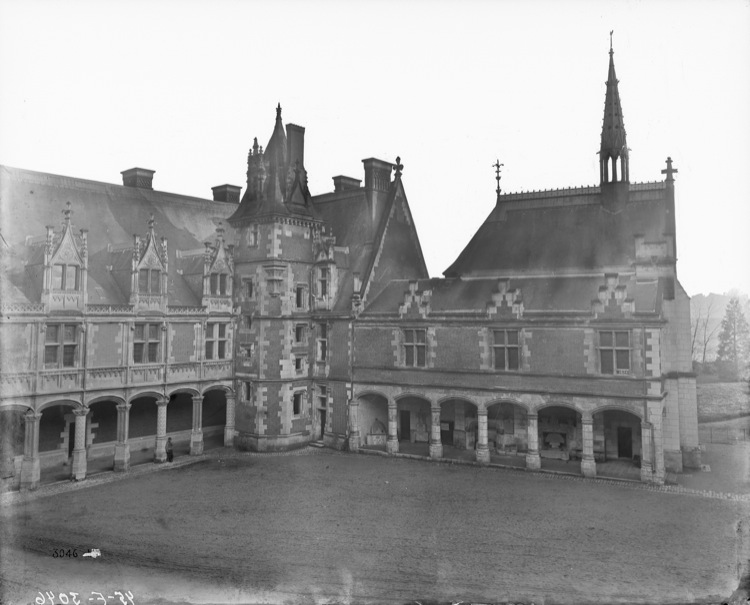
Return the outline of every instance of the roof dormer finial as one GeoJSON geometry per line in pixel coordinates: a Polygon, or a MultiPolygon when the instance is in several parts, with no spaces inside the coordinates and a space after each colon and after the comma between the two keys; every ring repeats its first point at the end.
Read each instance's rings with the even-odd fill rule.
{"type": "Polygon", "coordinates": [[[613,54],[613,30],[611,30],[610,33],[610,55],[613,54]]]}
{"type": "Polygon", "coordinates": [[[64,224],[66,225],[70,225],[70,223],[72,212],[71,208],[72,204],[69,200],[66,204],[65,208],[62,212],[64,216],[64,224]]]}
{"type": "Polygon", "coordinates": [[[279,102],[276,109],[276,116],[277,120],[280,120],[281,118],[281,111],[282,111],[281,107],[280,102],[279,102]]]}
{"type": "Polygon", "coordinates": [[[496,193],[499,201],[500,193],[501,193],[500,182],[501,179],[500,170],[505,164],[500,163],[498,158],[493,166],[495,168],[497,185],[496,189],[496,193]]]}
{"type": "Polygon", "coordinates": [[[155,220],[153,212],[152,214],[151,212],[148,224],[149,231],[152,235],[154,231],[155,220]]]}

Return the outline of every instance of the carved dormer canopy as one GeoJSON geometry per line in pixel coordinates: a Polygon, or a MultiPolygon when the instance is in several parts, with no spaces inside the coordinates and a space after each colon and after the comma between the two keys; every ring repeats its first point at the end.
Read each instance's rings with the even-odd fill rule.
{"type": "Polygon", "coordinates": [[[52,309],[81,310],[85,308],[87,296],[88,247],[87,230],[81,229],[76,236],[71,221],[72,212],[71,203],[67,202],[63,214],[62,229],[57,233],[52,226],[47,226],[43,257],[43,285],[42,302],[52,309]]]}
{"type": "Polygon", "coordinates": [[[619,275],[615,273],[605,274],[605,281],[604,285],[600,286],[597,299],[592,301],[592,311],[596,317],[623,318],[631,317],[635,309],[635,304],[633,299],[628,296],[627,288],[625,284],[620,284],[619,275]]]}
{"type": "Polygon", "coordinates": [[[486,304],[486,309],[488,317],[497,317],[519,319],[523,318],[524,306],[521,289],[511,287],[511,280],[506,278],[500,278],[498,282],[497,288],[492,295],[492,300],[486,304]]]}
{"type": "Polygon", "coordinates": [[[155,221],[152,213],[148,223],[148,230],[145,236],[134,235],[134,244],[132,254],[132,270],[130,304],[135,305],[137,310],[152,310],[165,312],[167,304],[168,274],[168,254],[167,241],[164,236],[158,241],[155,231],[155,221]]]}
{"type": "Polygon", "coordinates": [[[203,280],[202,305],[208,308],[210,312],[232,312],[232,303],[234,264],[234,246],[226,244],[224,226],[220,221],[216,230],[216,237],[213,245],[209,242],[205,243],[203,270],[203,280]]]}

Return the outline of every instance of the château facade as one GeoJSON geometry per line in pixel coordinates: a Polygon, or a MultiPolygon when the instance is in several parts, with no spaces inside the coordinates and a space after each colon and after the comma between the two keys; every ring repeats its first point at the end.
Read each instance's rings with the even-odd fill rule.
{"type": "Polygon", "coordinates": [[[630,184],[628,150],[611,48],[597,186],[528,193],[502,193],[500,189],[485,221],[441,279],[429,278],[404,186],[401,162],[364,159],[364,179],[336,175],[332,193],[310,194],[304,156],[304,127],[282,123],[280,106],[266,149],[255,141],[249,153],[245,188],[221,184],[209,200],[153,190],[153,171],[139,168],[124,171],[121,186],[0,166],[1,239],[0,406],[3,479],[26,488],[36,488],[45,469],[66,469],[74,479],[84,479],[91,459],[109,459],[114,470],[128,470],[132,452],[146,450],[158,462],[164,461],[167,436],[198,455],[207,439],[253,452],[286,450],[318,441],[340,449],[374,448],[396,453],[404,443],[424,445],[431,458],[442,458],[448,449],[472,451],[481,464],[497,456],[515,456],[528,469],[539,469],[547,459],[580,460],[580,473],[595,477],[598,463],[619,458],[637,462],[642,481],[663,483],[666,472],[699,466],[696,388],[691,364],[689,300],[676,276],[674,172],[670,158],[660,182],[630,184]]]}

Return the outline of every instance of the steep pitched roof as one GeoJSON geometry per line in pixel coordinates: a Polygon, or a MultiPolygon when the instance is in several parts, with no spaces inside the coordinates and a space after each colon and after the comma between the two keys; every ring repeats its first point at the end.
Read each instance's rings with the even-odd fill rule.
{"type": "MultiPolygon", "coordinates": [[[[88,229],[89,271],[88,287],[90,303],[126,303],[128,298],[108,267],[130,269],[133,233],[144,233],[151,213],[155,217],[157,232],[169,240],[170,274],[169,283],[170,305],[198,304],[173,267],[177,250],[194,249],[202,246],[203,241],[213,238],[216,225],[233,213],[237,206],[233,204],[146,189],[99,182],[38,172],[0,165],[0,214],[4,236],[15,255],[13,274],[8,276],[13,287],[3,291],[18,297],[20,291],[29,303],[39,300],[36,287],[28,282],[31,278],[23,268],[29,261],[33,264],[42,249],[33,242],[44,238],[46,225],[51,223],[50,217],[57,217],[70,200],[76,227],[88,229]]],[[[234,231],[229,227],[227,237],[234,237],[234,231]]]]}
{"type": "Polygon", "coordinates": [[[667,201],[664,183],[630,184],[629,201],[620,212],[614,213],[602,206],[600,189],[596,187],[501,195],[497,205],[455,261],[444,273],[445,277],[489,275],[587,271],[630,266],[635,258],[635,235],[642,235],[646,241],[662,241],[667,230],[667,201]]]}

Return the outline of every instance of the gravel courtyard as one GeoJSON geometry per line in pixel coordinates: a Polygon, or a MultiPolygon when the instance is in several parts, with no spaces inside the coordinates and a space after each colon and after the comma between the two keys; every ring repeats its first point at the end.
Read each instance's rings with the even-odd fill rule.
{"type": "Polygon", "coordinates": [[[738,586],[738,565],[748,560],[748,503],[648,491],[635,486],[609,485],[541,475],[322,451],[292,456],[249,456],[229,451],[200,463],[2,507],[0,602],[33,603],[39,591],[77,591],[83,604],[93,590],[110,596],[115,590],[132,592],[134,603],[324,603],[403,603],[416,599],[553,603],[658,603],[721,602],[738,586]],[[78,548],[78,558],[52,558],[54,548],[78,548]],[[91,547],[102,550],[100,559],[81,558],[91,547]]]}

